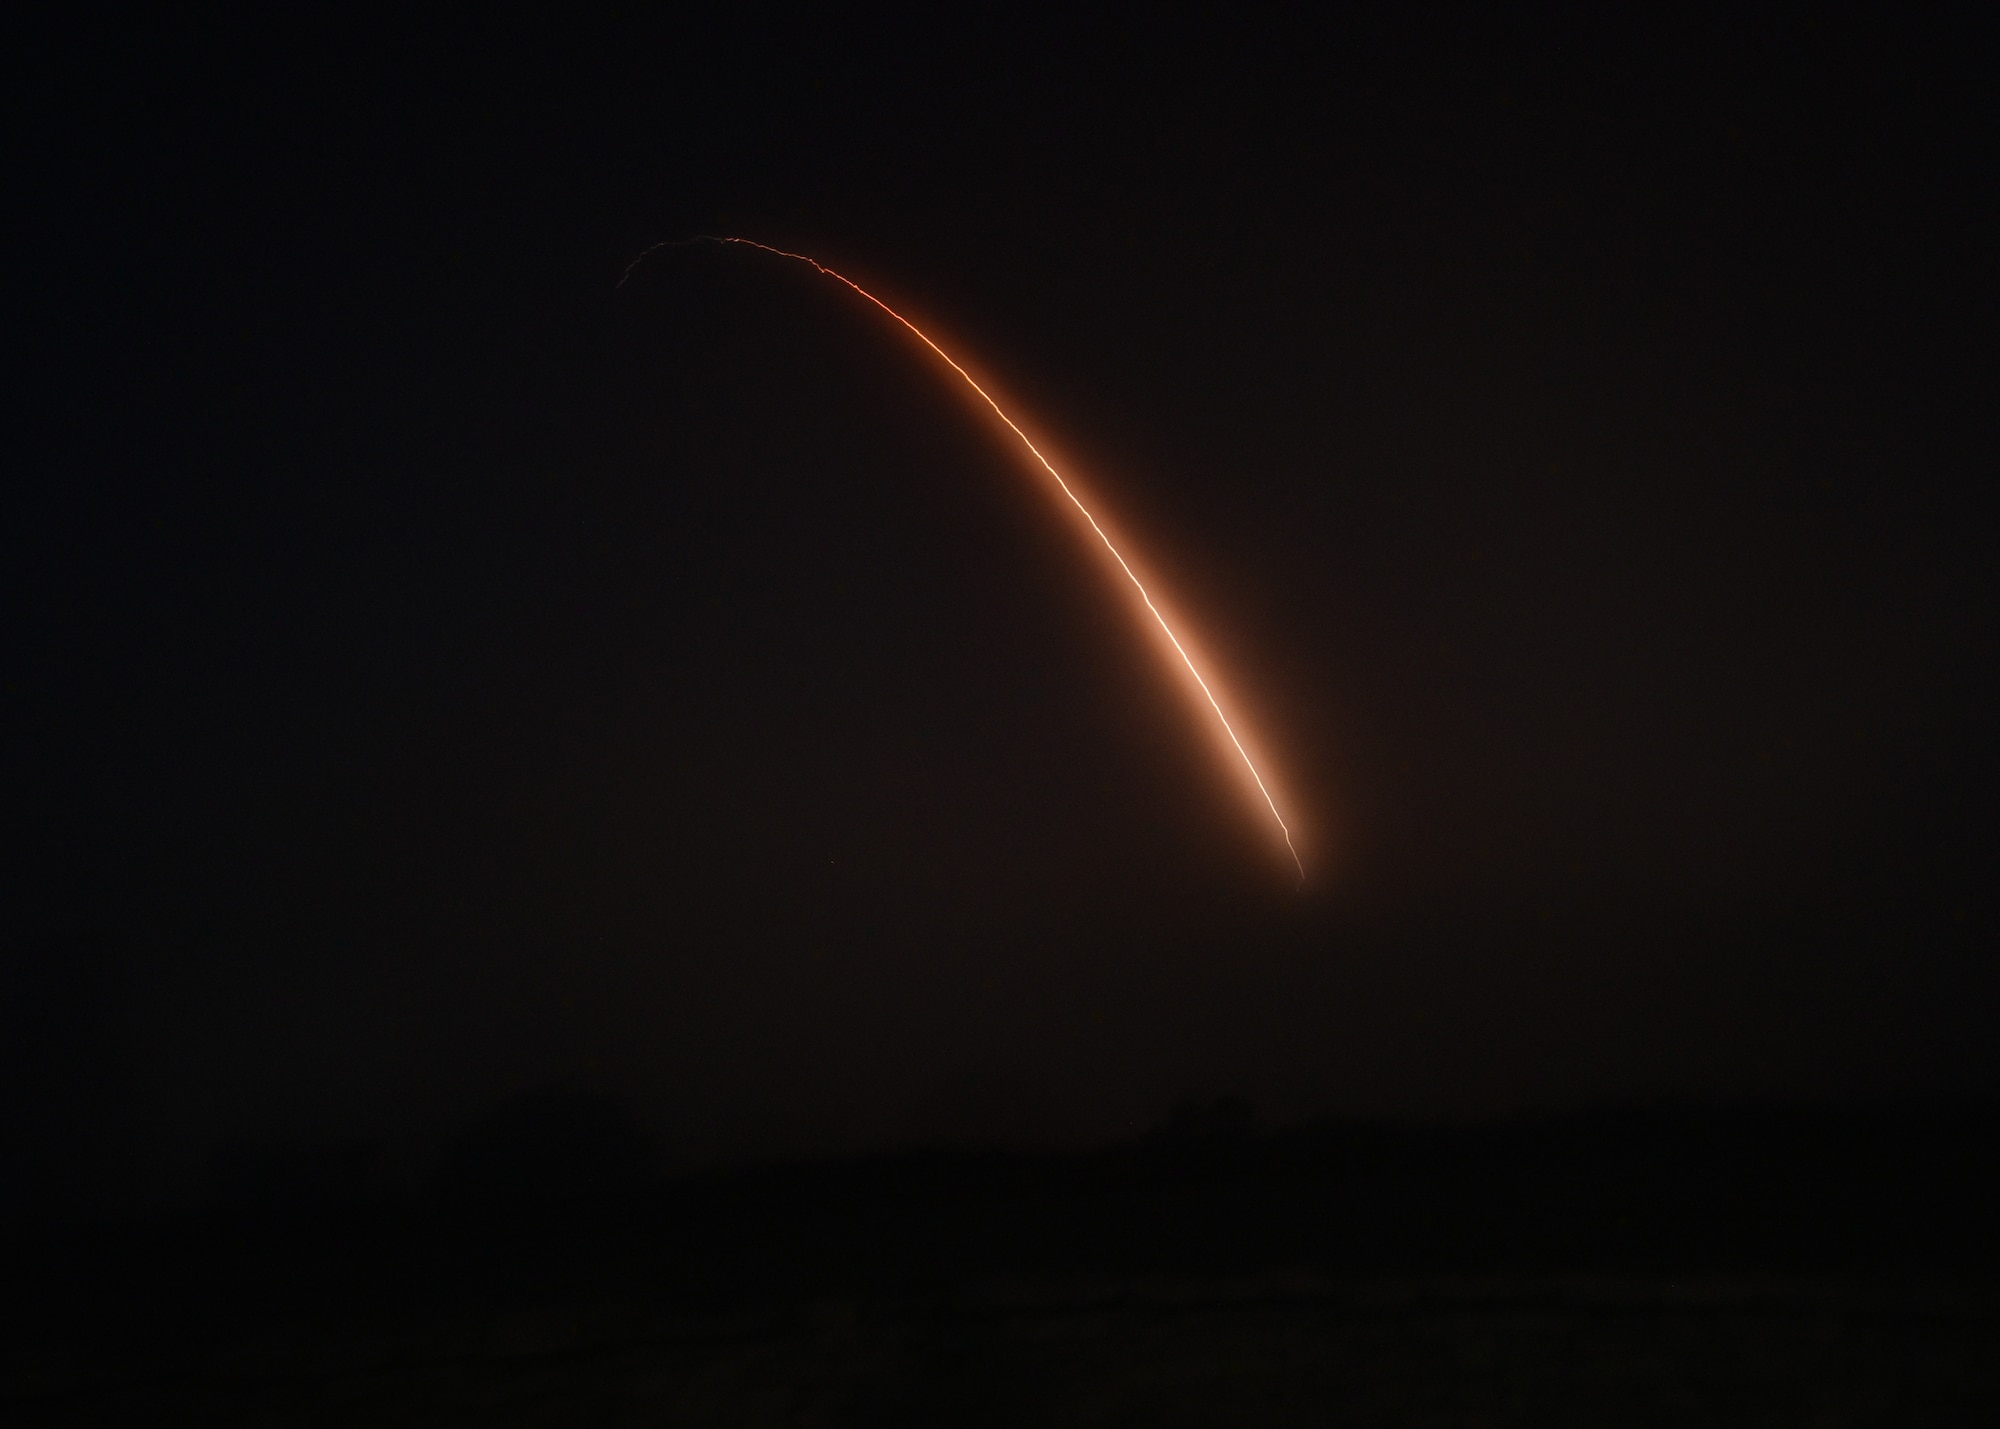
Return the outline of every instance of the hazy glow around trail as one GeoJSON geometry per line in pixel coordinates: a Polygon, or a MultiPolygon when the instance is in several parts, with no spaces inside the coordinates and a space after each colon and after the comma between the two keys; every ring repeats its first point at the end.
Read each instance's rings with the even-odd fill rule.
{"type": "MultiPolygon", "coordinates": [[[[1131,566],[1073,489],[1025,433],[963,367],[911,321],[857,283],[808,256],[742,238],[708,237],[696,240],[740,245],[807,264],[822,274],[840,282],[890,316],[944,362],[983,400],[1054,480],[1119,566],[1195,681],[1256,786],[1281,833],[1303,884],[1306,872],[1286,824],[1262,776],[1227,718],[1210,686],[1131,566]]],[[[648,255],[666,244],[656,244],[635,258],[621,277],[619,287],[648,255]]]]}

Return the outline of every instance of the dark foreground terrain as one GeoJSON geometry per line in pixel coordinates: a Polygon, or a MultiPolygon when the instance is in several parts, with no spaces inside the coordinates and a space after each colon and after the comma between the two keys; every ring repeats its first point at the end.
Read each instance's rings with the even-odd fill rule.
{"type": "Polygon", "coordinates": [[[0,1418],[20,1424],[757,1424],[1966,1425],[1993,1422],[2000,1395],[2000,1182],[1991,1109],[1905,1113],[1635,1113],[1478,1129],[1322,1127],[1252,1136],[1228,1115],[1184,1117],[1176,1132],[1134,1146],[1047,1157],[932,1153],[740,1171],[591,1193],[468,1188],[415,1205],[315,1200],[298,1189],[185,1220],[16,1237],[9,1256],[0,1418]]]}

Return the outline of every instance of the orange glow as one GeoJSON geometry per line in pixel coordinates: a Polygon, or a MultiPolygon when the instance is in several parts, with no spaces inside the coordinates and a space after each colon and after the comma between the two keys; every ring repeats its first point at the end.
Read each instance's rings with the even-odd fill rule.
{"type": "MultiPolygon", "coordinates": [[[[707,240],[741,245],[810,265],[821,274],[837,280],[893,318],[956,373],[992,410],[1048,474],[1052,477],[1119,566],[1197,684],[1264,801],[1283,838],[1303,884],[1306,874],[1289,830],[1263,778],[1195,662],[1121,552],[1061,474],[982,386],[955,360],[916,325],[860,285],[806,255],[783,250],[743,238],[719,237],[707,240]]],[[[627,268],[625,278],[654,249],[647,249],[627,268]]]]}

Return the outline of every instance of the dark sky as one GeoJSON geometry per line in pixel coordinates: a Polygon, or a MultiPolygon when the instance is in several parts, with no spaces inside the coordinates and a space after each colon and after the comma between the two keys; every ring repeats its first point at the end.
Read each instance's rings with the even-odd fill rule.
{"type": "Polygon", "coordinates": [[[923,31],[678,11],[599,30],[71,27],[10,40],[10,454],[6,492],[7,1037],[27,1144],[137,1195],[186,1193],[221,1142],[383,1137],[406,1163],[519,1089],[561,1083],[627,1098],[678,1161],[949,1137],[1050,1143],[1129,1134],[1187,1095],[1246,1094],[1268,1115],[1486,1113],[1639,1098],[1885,1097],[1994,1090],[1990,576],[1977,494],[1994,470],[1989,102],[1972,35],[1797,17],[1731,24],[1239,21],[1165,28],[1149,11],[1044,25],[996,13],[923,31]],[[1101,502],[1191,625],[1269,756],[1312,868],[1303,892],[1116,586],[990,420],[878,313],[810,269],[739,249],[667,248],[615,285],[649,243],[724,231],[815,254],[900,306],[973,362],[1101,502]]]}

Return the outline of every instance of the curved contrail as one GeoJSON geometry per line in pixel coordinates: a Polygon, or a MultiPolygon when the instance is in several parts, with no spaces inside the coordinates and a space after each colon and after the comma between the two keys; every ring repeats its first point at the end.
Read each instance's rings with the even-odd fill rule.
{"type": "Polygon", "coordinates": [[[1259,772],[1205,679],[1132,568],[1068,483],[1024,432],[962,366],[910,320],[852,280],[807,255],[784,250],[745,238],[703,235],[695,238],[653,244],[633,259],[616,284],[621,288],[640,264],[658,248],[704,242],[736,244],[807,264],[818,272],[840,282],[890,316],[950,367],[992,410],[1055,481],[1120,567],[1200,688],[1257,787],[1282,834],[1303,885],[1306,873],[1288,828],[1259,772]]]}

